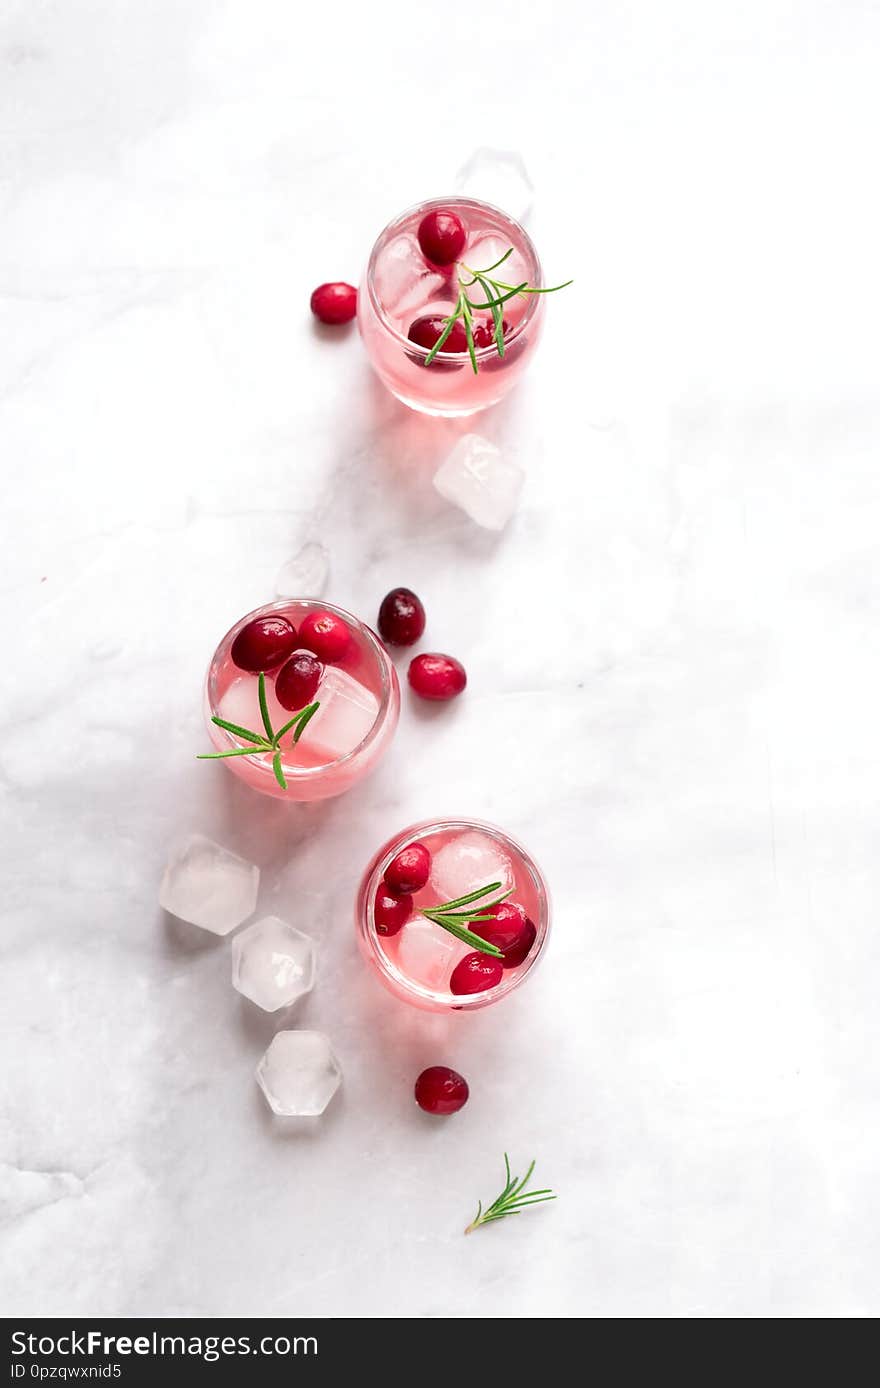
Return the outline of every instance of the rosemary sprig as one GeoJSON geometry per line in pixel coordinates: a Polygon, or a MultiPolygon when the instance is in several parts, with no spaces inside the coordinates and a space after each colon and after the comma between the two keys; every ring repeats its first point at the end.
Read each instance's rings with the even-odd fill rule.
{"type": "Polygon", "coordinates": [[[520,1180],[511,1176],[509,1158],[505,1152],[506,1183],[503,1192],[484,1210],[480,1201],[476,1216],[464,1231],[466,1235],[484,1225],[518,1213],[532,1205],[556,1199],[556,1195],[549,1189],[533,1190],[529,1191],[525,1189],[535,1167],[535,1160],[531,1162],[525,1176],[520,1180]]]}
{"type": "Polygon", "coordinates": [[[444,321],[444,328],[437,341],[425,357],[425,366],[430,365],[442,349],[458,320],[462,319],[473,372],[479,374],[475,348],[473,312],[490,310],[493,322],[493,341],[499,356],[503,358],[505,349],[502,305],[518,295],[549,294],[569,286],[573,279],[552,287],[531,287],[526,280],[515,286],[491,276],[513,253],[512,246],[492,265],[478,271],[461,261],[458,266],[459,291],[453,311],[444,321]],[[482,302],[472,300],[468,294],[476,284],[485,296],[482,302]]]}
{"type": "Polygon", "coordinates": [[[512,888],[490,902],[482,902],[473,909],[474,904],[500,888],[502,883],[495,881],[469,894],[437,906],[420,908],[421,914],[450,933],[473,949],[497,958],[503,958],[502,951],[466,928],[468,923],[493,919],[493,910],[512,894],[512,888]]]}
{"type": "Polygon", "coordinates": [[[258,696],[264,734],[257,733],[227,721],[215,715],[211,720],[215,725],[237,737],[244,739],[253,745],[210,754],[198,754],[197,759],[221,759],[249,755],[272,754],[272,770],[281,789],[287,789],[287,782],[283,772],[281,740],[291,730],[293,744],[298,742],[310,720],[320,707],[319,702],[313,702],[297,713],[277,731],[273,731],[267,702],[265,674],[260,672],[258,682],[258,696]]]}

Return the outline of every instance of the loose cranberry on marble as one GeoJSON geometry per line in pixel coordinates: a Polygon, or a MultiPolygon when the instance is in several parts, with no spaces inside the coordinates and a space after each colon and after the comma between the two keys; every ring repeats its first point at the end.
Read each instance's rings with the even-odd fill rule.
{"type": "Polygon", "coordinates": [[[497,985],[501,980],[503,972],[502,961],[494,957],[477,952],[473,952],[465,956],[454,968],[450,980],[450,991],[456,995],[467,995],[483,992],[497,985]]]}
{"type": "Polygon", "coordinates": [[[320,610],[309,613],[300,626],[299,643],[327,663],[336,663],[344,657],[350,645],[350,633],[345,623],[339,617],[328,611],[320,610]]]}
{"type": "Polygon", "coordinates": [[[379,631],[386,643],[401,646],[413,645],[423,634],[425,627],[425,610],[420,600],[411,589],[400,587],[389,592],[383,600],[379,609],[378,624],[379,631]]]}
{"type": "Polygon", "coordinates": [[[323,671],[323,665],[308,649],[295,652],[279,671],[275,680],[275,694],[280,704],[289,711],[296,711],[304,708],[313,700],[318,688],[323,671]]]}
{"type": "Polygon", "coordinates": [[[396,935],[410,918],[413,908],[412,896],[406,893],[395,897],[383,882],[377,892],[374,907],[374,918],[377,934],[384,937],[396,935]]]}
{"type": "Polygon", "coordinates": [[[456,213],[443,209],[435,209],[425,215],[419,225],[417,234],[421,250],[427,261],[434,266],[447,266],[458,260],[464,248],[466,240],[466,233],[464,225],[456,213]]]}
{"type": "Polygon", "coordinates": [[[253,673],[266,672],[281,664],[291,653],[296,646],[297,638],[296,629],[288,619],[279,615],[268,615],[251,620],[235,637],[230,652],[233,663],[240,669],[253,673]]]}
{"type": "Polygon", "coordinates": [[[465,1079],[457,1072],[446,1066],[431,1066],[421,1073],[416,1081],[414,1090],[416,1102],[425,1112],[436,1115],[449,1115],[461,1109],[469,1098],[469,1087],[465,1079]]]}
{"type": "Polygon", "coordinates": [[[323,323],[329,325],[339,325],[349,322],[356,315],[357,301],[357,292],[354,287],[344,282],[328,282],[315,289],[311,296],[310,305],[312,313],[323,323]]]}
{"type": "Polygon", "coordinates": [[[408,678],[411,687],[420,697],[434,701],[443,701],[451,699],[463,691],[467,683],[467,677],[464,667],[453,657],[439,653],[425,653],[414,658],[409,667],[408,678]]]}
{"type": "Polygon", "coordinates": [[[404,848],[392,859],[384,873],[384,884],[394,896],[410,895],[422,889],[428,881],[431,869],[431,854],[423,843],[413,843],[404,848]]]}

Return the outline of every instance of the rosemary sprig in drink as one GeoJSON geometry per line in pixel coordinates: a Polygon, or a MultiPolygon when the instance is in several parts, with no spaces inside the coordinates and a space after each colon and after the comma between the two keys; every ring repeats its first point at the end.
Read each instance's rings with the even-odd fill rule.
{"type": "Polygon", "coordinates": [[[293,744],[298,742],[310,720],[320,707],[317,700],[297,713],[277,731],[273,731],[267,702],[265,675],[261,672],[258,679],[258,696],[264,734],[257,733],[227,721],[215,715],[211,720],[215,725],[253,745],[211,754],[198,754],[197,759],[221,759],[233,757],[271,753],[273,772],[280,787],[286,790],[287,784],[282,765],[281,738],[291,731],[293,744]]]}
{"type": "Polygon", "coordinates": [[[512,894],[512,889],[491,901],[474,905],[501,887],[501,882],[493,882],[475,891],[446,903],[432,907],[419,907],[421,914],[450,933],[473,949],[497,958],[503,958],[502,951],[466,928],[469,923],[494,919],[493,910],[512,894]]]}
{"type": "Polygon", "coordinates": [[[511,1176],[509,1159],[505,1152],[506,1183],[503,1192],[484,1210],[480,1201],[476,1216],[463,1232],[467,1234],[486,1224],[518,1213],[532,1205],[556,1199],[556,1195],[549,1189],[526,1191],[526,1187],[535,1167],[535,1160],[531,1162],[525,1176],[520,1180],[511,1176]]]}
{"type": "Polygon", "coordinates": [[[487,310],[491,311],[493,322],[493,340],[499,356],[503,358],[505,349],[502,305],[518,295],[523,296],[552,293],[569,286],[573,280],[551,287],[531,287],[527,281],[513,285],[493,277],[493,273],[514,253],[512,246],[494,264],[479,271],[460,261],[458,267],[459,294],[452,312],[444,321],[446,325],[425,359],[425,365],[429,365],[442,349],[458,320],[462,320],[473,372],[478,373],[474,336],[473,313],[487,310]],[[485,297],[481,301],[473,301],[467,292],[477,284],[485,297]]]}

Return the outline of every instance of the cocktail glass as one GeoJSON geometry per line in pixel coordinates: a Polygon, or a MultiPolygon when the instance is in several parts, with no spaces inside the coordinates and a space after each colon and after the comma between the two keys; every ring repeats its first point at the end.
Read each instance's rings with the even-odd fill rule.
{"type": "Polygon", "coordinates": [[[521,845],[497,827],[474,819],[439,819],[414,824],[385,843],[374,856],[361,881],[356,904],[356,927],[362,953],[381,981],[396,997],[423,1009],[438,1012],[453,1010],[470,1011],[501,1001],[527,978],[543,953],[550,925],[550,905],[548,887],[539,867],[521,845]],[[535,939],[525,959],[515,967],[504,968],[500,982],[483,992],[456,994],[449,989],[452,970],[474,949],[419,913],[421,907],[431,908],[493,882],[501,882],[501,892],[513,888],[509,900],[522,906],[535,927],[535,939]],[[405,847],[422,843],[432,855],[431,875],[424,889],[413,894],[413,914],[396,934],[384,937],[377,929],[374,908],[387,866],[405,847]]]}
{"type": "MultiPolygon", "coordinates": [[[[224,758],[223,766],[262,793],[294,801],[312,801],[339,795],[353,786],[374,768],[391,741],[399,717],[400,697],[397,675],[382,643],[369,627],[347,612],[322,601],[286,599],[266,605],[246,615],[223,637],[212,659],[205,682],[204,703],[209,735],[218,753],[248,746],[247,741],[211,722],[214,715],[248,730],[263,731],[258,696],[258,675],[241,670],[232,662],[231,649],[237,634],[256,617],[285,616],[298,629],[309,612],[330,612],[346,624],[351,638],[347,653],[340,661],[327,664],[315,697],[321,707],[306,727],[297,744],[289,735],[282,739],[282,769],[288,788],[282,789],[273,770],[272,756],[264,752],[224,758]]],[[[291,712],[279,704],[273,689],[273,671],[266,675],[267,702],[273,729],[280,729],[291,717],[291,712]]]]}
{"type": "MultiPolygon", "coordinates": [[[[495,404],[511,390],[525,370],[538,342],[544,315],[544,295],[516,296],[503,305],[505,352],[501,358],[493,344],[476,349],[477,374],[466,354],[442,351],[426,366],[427,349],[416,346],[406,335],[415,319],[425,315],[449,315],[459,292],[457,265],[437,269],[424,260],[416,234],[423,217],[433,209],[456,212],[467,230],[467,240],[461,260],[473,269],[486,269],[512,247],[513,253],[496,272],[508,283],[542,286],[541,266],[534,245],[525,230],[502,210],[475,199],[451,197],[427,201],[407,210],[387,226],[374,245],[358,296],[358,324],[371,364],[387,388],[404,403],[418,411],[437,416],[467,416],[495,404]]],[[[491,312],[476,312],[474,322],[492,328],[491,312]]],[[[482,301],[482,292],[476,284],[468,292],[474,302],[482,301]]]]}

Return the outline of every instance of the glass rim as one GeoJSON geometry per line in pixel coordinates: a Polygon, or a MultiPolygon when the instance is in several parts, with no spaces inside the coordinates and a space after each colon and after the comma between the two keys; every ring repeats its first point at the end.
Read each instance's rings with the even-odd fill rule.
{"type": "Polygon", "coordinates": [[[517,839],[490,822],[470,817],[456,816],[420,821],[403,830],[385,843],[362,879],[358,923],[384,980],[399,997],[402,991],[432,1006],[457,1011],[474,1010],[503,999],[521,985],[542,957],[551,925],[551,900],[546,878],[536,861],[517,839]],[[447,989],[434,989],[413,980],[395,965],[384,950],[375,925],[374,912],[376,892],[390,860],[405,847],[432,834],[451,830],[467,831],[475,829],[486,833],[510,851],[524,866],[531,880],[539,905],[535,945],[526,960],[515,970],[505,971],[501,981],[492,988],[477,994],[453,994],[447,989]]]}
{"type": "MultiPolygon", "coordinates": [[[[414,204],[387,223],[375,240],[368,263],[365,278],[371,305],[384,330],[403,346],[407,353],[414,358],[426,358],[430,349],[419,347],[395,327],[388,317],[380,299],[375,282],[376,261],[380,250],[392,232],[418,213],[422,214],[434,208],[469,207],[494,213],[516,230],[533,265],[536,283],[540,285],[543,275],[540,259],[529,233],[518,221],[496,205],[480,199],[454,194],[444,198],[433,198],[414,204]]],[[[526,310],[511,332],[504,335],[505,348],[516,341],[530,322],[541,302],[542,295],[532,294],[527,297],[526,310]]],[[[484,347],[474,349],[477,362],[498,356],[494,343],[484,347]]],[[[461,364],[462,354],[442,350],[436,354],[436,359],[445,363],[461,364]]]]}
{"type": "MultiPolygon", "coordinates": [[[[230,628],[218,644],[211,658],[205,681],[205,698],[210,717],[220,714],[213,683],[215,666],[219,655],[224,648],[229,649],[240,630],[251,621],[259,617],[288,610],[295,604],[307,603],[341,618],[364,636],[380,671],[381,693],[377,714],[369,730],[354,749],[338,758],[309,768],[286,763],[282,752],[282,766],[287,779],[304,780],[320,776],[357,758],[369,748],[384,726],[394,695],[394,673],[384,645],[368,625],[344,609],[318,599],[304,598],[282,598],[260,606],[244,616],[230,628]]],[[[269,779],[274,776],[271,762],[263,760],[265,754],[256,749],[254,754],[241,757],[246,764],[265,771],[269,779]]],[[[245,745],[231,733],[213,723],[213,728],[231,748],[245,745]]]]}

